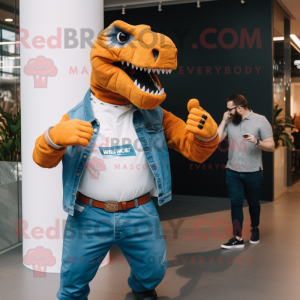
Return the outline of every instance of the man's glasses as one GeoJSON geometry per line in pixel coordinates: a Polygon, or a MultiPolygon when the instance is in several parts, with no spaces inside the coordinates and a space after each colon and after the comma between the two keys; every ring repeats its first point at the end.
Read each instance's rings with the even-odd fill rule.
{"type": "Polygon", "coordinates": [[[232,110],[238,107],[238,106],[243,107],[246,105],[239,105],[237,106],[236,106],[230,109],[227,109],[228,112],[232,112],[230,111],[232,110]]]}
{"type": "Polygon", "coordinates": [[[237,105],[236,107],[230,108],[232,109],[227,109],[228,112],[232,112],[230,111],[238,107],[237,105]]]}

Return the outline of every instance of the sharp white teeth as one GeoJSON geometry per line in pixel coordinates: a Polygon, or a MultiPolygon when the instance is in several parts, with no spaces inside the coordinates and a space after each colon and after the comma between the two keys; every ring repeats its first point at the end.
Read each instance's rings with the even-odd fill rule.
{"type": "Polygon", "coordinates": [[[153,92],[152,90],[150,94],[154,94],[154,90],[153,92]]]}
{"type": "Polygon", "coordinates": [[[154,85],[160,92],[160,88],[156,82],[155,81],[154,85]]]}
{"type": "Polygon", "coordinates": [[[162,70],[156,69],[158,75],[159,73],[160,75],[160,71],[162,70]]]}
{"type": "Polygon", "coordinates": [[[131,68],[134,69],[136,67],[132,64],[131,68]]]}
{"type": "Polygon", "coordinates": [[[158,95],[158,89],[155,94],[156,95],[158,95]]]}
{"type": "Polygon", "coordinates": [[[160,95],[164,94],[164,89],[163,87],[161,91],[160,91],[158,95],[160,95]]]}
{"type": "Polygon", "coordinates": [[[142,69],[144,68],[140,67],[140,71],[144,70],[142,69]]]}
{"type": "Polygon", "coordinates": [[[137,87],[138,81],[137,83],[137,78],[134,83],[137,87]]]}
{"type": "Polygon", "coordinates": [[[162,74],[165,74],[165,70],[162,70],[162,74]]]}
{"type": "Polygon", "coordinates": [[[156,72],[156,69],[152,69],[152,71],[155,75],[156,72]]]}
{"type": "Polygon", "coordinates": [[[138,84],[137,87],[140,88],[140,84],[138,84]]]}
{"type": "Polygon", "coordinates": [[[129,62],[127,62],[126,61],[127,67],[131,64],[129,62]]]}
{"type": "Polygon", "coordinates": [[[122,66],[124,63],[124,61],[121,61],[122,66]]]}
{"type": "Polygon", "coordinates": [[[169,74],[171,74],[172,70],[169,70],[169,74]]]}
{"type": "Polygon", "coordinates": [[[137,71],[138,69],[137,65],[136,67],[135,67],[137,71]]]}
{"type": "Polygon", "coordinates": [[[147,70],[149,75],[150,71],[151,73],[151,69],[148,68],[147,70]]]}
{"type": "Polygon", "coordinates": [[[146,92],[145,91],[145,86],[143,86],[142,91],[146,92]]]}
{"type": "Polygon", "coordinates": [[[151,92],[149,90],[149,87],[146,91],[146,93],[147,93],[151,92]]]}

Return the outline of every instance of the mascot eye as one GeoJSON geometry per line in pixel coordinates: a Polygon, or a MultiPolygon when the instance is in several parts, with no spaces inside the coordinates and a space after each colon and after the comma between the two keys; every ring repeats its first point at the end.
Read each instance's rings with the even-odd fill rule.
{"type": "Polygon", "coordinates": [[[117,41],[122,44],[123,44],[127,41],[129,36],[127,36],[129,35],[122,32],[119,32],[117,35],[117,41]]]}

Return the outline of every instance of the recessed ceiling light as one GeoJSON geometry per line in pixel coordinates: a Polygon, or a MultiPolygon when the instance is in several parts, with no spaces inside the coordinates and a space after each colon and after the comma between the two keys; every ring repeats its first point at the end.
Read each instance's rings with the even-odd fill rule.
{"type": "Polygon", "coordinates": [[[300,48],[300,41],[298,37],[294,34],[291,34],[290,36],[295,44],[300,48]]]}
{"type": "Polygon", "coordinates": [[[5,21],[8,22],[12,22],[14,20],[10,18],[6,18],[5,21]]]}

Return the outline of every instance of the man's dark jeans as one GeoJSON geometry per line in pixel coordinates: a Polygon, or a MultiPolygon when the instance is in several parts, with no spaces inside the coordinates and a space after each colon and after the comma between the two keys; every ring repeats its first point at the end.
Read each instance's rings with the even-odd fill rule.
{"type": "Polygon", "coordinates": [[[263,171],[251,172],[239,172],[233,171],[227,168],[226,171],[226,182],[228,189],[229,194],[231,201],[231,211],[233,226],[233,235],[242,237],[243,218],[244,220],[243,211],[244,195],[245,195],[249,205],[249,211],[251,219],[251,227],[258,227],[259,223],[260,215],[260,207],[259,198],[263,176],[263,171]]]}

